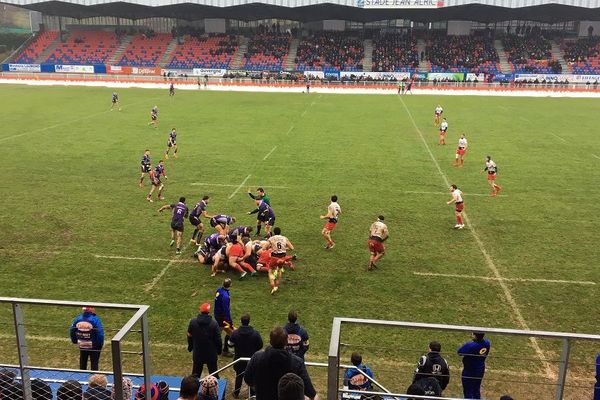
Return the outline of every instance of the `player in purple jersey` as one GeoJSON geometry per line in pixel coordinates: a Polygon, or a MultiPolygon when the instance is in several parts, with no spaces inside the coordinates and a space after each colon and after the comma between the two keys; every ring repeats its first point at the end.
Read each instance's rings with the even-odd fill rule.
{"type": "Polygon", "coordinates": [[[139,183],[139,187],[142,188],[143,186],[143,182],[144,178],[147,173],[149,174],[151,170],[151,165],[150,152],[147,148],[144,152],[141,162],[141,175],[139,183]]]}
{"type": "Polygon", "coordinates": [[[256,200],[257,206],[255,210],[248,212],[248,214],[252,214],[257,213],[260,220],[265,222],[265,238],[269,238],[271,235],[271,229],[275,222],[275,214],[272,208],[263,200],[256,200]]]}
{"type": "Polygon", "coordinates": [[[158,122],[159,124],[158,117],[158,113],[159,111],[157,106],[156,105],[152,108],[151,113],[151,120],[148,124],[149,126],[152,125],[156,128],[158,128],[158,122]]]}
{"type": "Polygon", "coordinates": [[[161,212],[167,209],[172,209],[171,232],[171,239],[170,246],[173,246],[176,242],[176,254],[181,254],[181,247],[182,237],[184,229],[184,220],[188,215],[188,208],[185,202],[185,197],[180,197],[178,203],[164,205],[157,211],[161,212]]]}
{"type": "Polygon", "coordinates": [[[220,235],[227,236],[229,229],[229,225],[236,222],[235,217],[220,214],[214,216],[210,219],[210,223],[211,227],[215,228],[220,235]]]}
{"type": "Polygon", "coordinates": [[[198,249],[195,254],[201,264],[212,264],[214,255],[220,250],[223,245],[225,245],[225,237],[216,233],[215,233],[205,238],[204,242],[198,249]]]}
{"type": "Polygon", "coordinates": [[[204,226],[199,217],[209,218],[207,219],[213,218],[207,213],[206,208],[209,202],[209,196],[204,196],[201,201],[197,203],[191,212],[189,218],[190,223],[194,226],[194,231],[190,242],[200,245],[200,241],[204,232],[204,226]]]}
{"type": "Polygon", "coordinates": [[[240,226],[239,226],[229,232],[228,239],[230,242],[234,243],[238,242],[240,244],[243,237],[249,237],[253,229],[252,227],[240,226]]]}
{"type": "Polygon", "coordinates": [[[162,175],[166,179],[168,179],[164,166],[164,161],[160,160],[158,164],[153,171],[150,166],[150,171],[149,175],[152,185],[150,191],[147,196],[147,201],[153,202],[152,197],[153,192],[158,188],[158,200],[164,200],[164,197],[162,196],[162,192],[164,188],[164,185],[161,180],[162,175]]]}
{"type": "Polygon", "coordinates": [[[177,158],[177,153],[178,149],[176,141],[177,137],[177,133],[175,128],[172,128],[171,133],[170,131],[167,143],[167,147],[168,147],[165,153],[165,159],[169,159],[169,152],[173,147],[174,151],[174,158],[177,158]]]}

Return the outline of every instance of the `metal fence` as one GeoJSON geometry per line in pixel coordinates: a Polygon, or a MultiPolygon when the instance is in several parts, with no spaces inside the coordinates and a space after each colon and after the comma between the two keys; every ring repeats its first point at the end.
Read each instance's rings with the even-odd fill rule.
{"type": "MultiPolygon", "coordinates": [[[[54,392],[66,399],[74,398],[81,392],[82,386],[90,383],[90,374],[98,374],[90,386],[90,391],[94,385],[97,391],[109,391],[112,386],[113,398],[117,400],[126,400],[127,393],[145,383],[145,398],[151,398],[151,377],[148,326],[148,306],[142,305],[80,302],[0,297],[0,306],[10,307],[10,310],[2,309],[2,317],[11,314],[17,353],[17,362],[13,363],[9,351],[3,351],[0,355],[0,399],[51,400],[54,392]],[[71,323],[60,319],[65,313],[55,309],[58,308],[68,312],[74,309],[80,314],[82,307],[93,307],[104,312],[124,312],[124,322],[115,328],[105,330],[106,334],[115,332],[110,341],[110,354],[112,371],[89,371],[78,369],[62,368],[58,365],[40,362],[47,365],[34,365],[30,356],[33,352],[38,353],[38,358],[47,360],[51,352],[56,362],[62,364],[60,356],[67,354],[67,349],[72,348],[68,335],[53,337],[41,337],[28,334],[28,330],[33,330],[41,327],[46,330],[55,328],[64,335],[69,329],[71,323]],[[141,356],[141,365],[142,373],[125,373],[123,356],[132,354],[141,356]],[[130,333],[139,333],[140,351],[131,351],[123,349],[123,339],[130,333]],[[41,339],[51,343],[69,344],[70,347],[63,346],[54,348],[49,345],[37,346],[31,343],[41,339]],[[29,317],[28,310],[36,317],[29,317]],[[56,323],[38,321],[57,321],[56,323]]],[[[89,350],[91,354],[100,350],[89,350]]],[[[8,344],[7,349],[14,347],[8,344]]]]}

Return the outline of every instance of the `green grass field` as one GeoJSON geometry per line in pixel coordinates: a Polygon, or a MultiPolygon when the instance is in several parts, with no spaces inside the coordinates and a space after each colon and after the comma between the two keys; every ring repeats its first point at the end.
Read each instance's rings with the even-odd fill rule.
{"type": "MultiPolygon", "coordinates": [[[[281,291],[271,297],[266,277],[234,281],[231,293],[235,321],[246,311],[265,338],[272,327],[285,322],[288,310],[296,309],[312,338],[307,360],[326,361],[332,317],[340,316],[523,329],[518,312],[530,329],[597,333],[598,261],[600,149],[595,132],[599,101],[584,99],[406,96],[268,94],[179,91],[172,100],[164,90],[119,89],[124,110],[109,112],[111,89],[3,86],[0,104],[2,111],[2,209],[0,216],[0,293],[4,296],[147,304],[151,306],[150,322],[153,372],[184,375],[191,370],[190,356],[185,350],[185,330],[199,303],[211,300],[224,275],[211,278],[207,267],[189,263],[169,263],[176,256],[169,246],[169,215],[156,212],[162,203],[146,203],[147,182],[143,190],[137,186],[140,156],[149,147],[155,163],[165,150],[168,129],[177,127],[180,158],[167,161],[166,201],[186,196],[191,206],[204,194],[212,196],[208,212],[234,214],[242,224],[254,226],[254,216],[245,215],[254,205],[246,193],[247,187],[267,186],[279,225],[298,249],[297,271],[286,274],[281,291]],[[387,253],[376,272],[368,272],[367,230],[378,214],[384,214],[390,231],[387,253]],[[324,213],[331,194],[338,194],[343,213],[334,235],[337,245],[332,251],[324,251],[319,215],[324,213]],[[443,175],[463,190],[472,229],[454,230],[453,208],[445,203],[450,197],[443,175]],[[490,198],[485,175],[480,173],[486,153],[498,163],[502,197],[490,198]],[[436,104],[442,104],[449,122],[448,146],[438,146],[432,115],[436,104]],[[464,169],[451,167],[459,133],[466,132],[470,146],[464,169]],[[156,130],[147,126],[151,106],[160,107],[161,126],[156,130]],[[161,261],[99,258],[95,255],[165,259],[161,261]],[[494,277],[493,267],[506,281],[480,279],[494,277]],[[168,266],[164,274],[149,291],[149,284],[168,266]]],[[[343,331],[344,358],[357,349],[389,390],[402,391],[409,385],[414,364],[431,339],[441,339],[445,356],[455,369],[447,395],[461,395],[457,347],[468,338],[464,335],[368,328],[343,331]]],[[[544,366],[529,340],[493,336],[484,391],[490,398],[509,391],[531,399],[553,398],[544,366]]],[[[32,364],[75,368],[78,352],[67,340],[67,327],[77,311],[27,307],[26,314],[32,364]]],[[[597,345],[578,342],[573,349],[574,362],[566,398],[590,398],[597,345]]],[[[0,362],[16,363],[10,308],[0,307],[0,362]]],[[[544,357],[555,367],[561,343],[539,340],[544,357]]],[[[118,329],[130,315],[99,311],[108,329],[118,329]]],[[[320,392],[325,393],[325,370],[310,369],[320,392]]],[[[128,370],[140,370],[139,356],[127,355],[128,370]]],[[[193,249],[187,246],[180,260],[191,260],[193,249]]],[[[108,347],[101,361],[103,368],[110,368],[108,347]]],[[[130,348],[139,348],[139,339],[132,334],[130,348]]],[[[185,243],[192,231],[186,224],[185,243]]]]}

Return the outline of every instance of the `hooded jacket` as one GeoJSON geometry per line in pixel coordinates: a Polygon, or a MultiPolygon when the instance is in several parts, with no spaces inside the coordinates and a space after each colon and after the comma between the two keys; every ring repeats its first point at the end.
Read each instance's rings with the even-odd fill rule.
{"type": "Polygon", "coordinates": [[[435,378],[438,382],[442,391],[447,387],[450,379],[450,372],[447,361],[437,352],[431,351],[420,358],[417,367],[413,381],[413,383],[425,378],[431,377],[435,378]]]}
{"type": "Polygon", "coordinates": [[[78,344],[80,350],[101,350],[104,343],[104,330],[100,319],[94,312],[84,312],[79,315],[73,320],[70,330],[70,336],[72,343],[78,344]]]}
{"type": "Polygon", "coordinates": [[[197,361],[209,360],[216,359],[222,350],[222,342],[219,327],[216,321],[208,314],[200,314],[195,318],[191,319],[188,328],[188,351],[193,352],[193,359],[197,361]]]}
{"type": "Polygon", "coordinates": [[[261,335],[251,326],[245,326],[243,325],[235,330],[232,334],[229,340],[229,344],[234,347],[234,360],[243,357],[251,357],[263,347],[263,341],[261,335]]]}
{"type": "Polygon", "coordinates": [[[296,323],[292,323],[288,322],[284,327],[284,329],[288,334],[288,344],[285,348],[293,354],[296,355],[304,360],[304,354],[308,351],[309,345],[309,336],[307,331],[300,325],[296,323]]]}

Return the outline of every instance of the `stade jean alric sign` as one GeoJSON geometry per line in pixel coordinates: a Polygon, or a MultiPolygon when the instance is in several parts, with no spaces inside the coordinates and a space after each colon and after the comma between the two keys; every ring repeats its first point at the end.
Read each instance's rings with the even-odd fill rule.
{"type": "Polygon", "coordinates": [[[357,0],[357,6],[363,8],[438,8],[444,6],[444,0],[357,0]]]}

